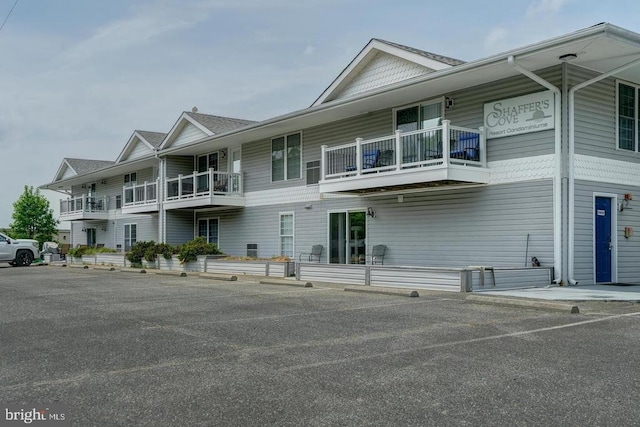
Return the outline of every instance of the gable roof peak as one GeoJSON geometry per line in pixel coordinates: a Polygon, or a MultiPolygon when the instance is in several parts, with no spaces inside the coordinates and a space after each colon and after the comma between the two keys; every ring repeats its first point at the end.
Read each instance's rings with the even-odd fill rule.
{"type": "Polygon", "coordinates": [[[393,42],[378,38],[372,38],[372,41],[376,41],[416,54],[420,55],[427,58],[453,66],[461,65],[467,62],[461,60],[438,54],[426,51],[405,45],[393,42]]]}

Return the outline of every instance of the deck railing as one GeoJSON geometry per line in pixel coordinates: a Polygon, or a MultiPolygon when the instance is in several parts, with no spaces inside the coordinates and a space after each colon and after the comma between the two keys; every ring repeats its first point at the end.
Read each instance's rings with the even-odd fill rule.
{"type": "Polygon", "coordinates": [[[440,126],[406,132],[396,131],[395,134],[367,140],[357,137],[356,142],[332,147],[322,146],[321,180],[336,179],[349,176],[354,176],[376,172],[402,171],[419,167],[440,167],[444,165],[455,164],[473,167],[486,167],[486,143],[483,128],[475,129],[453,126],[445,119],[440,126]]]}
{"type": "Polygon", "coordinates": [[[188,175],[180,175],[175,178],[170,178],[165,181],[166,189],[165,187],[166,200],[175,200],[192,198],[196,197],[217,195],[222,196],[238,196],[242,195],[242,183],[241,174],[237,173],[220,172],[210,169],[209,171],[203,172],[194,172],[188,175]]]}
{"type": "Polygon", "coordinates": [[[145,182],[141,184],[123,187],[123,206],[128,207],[132,206],[157,203],[157,182],[145,182]]]}
{"type": "Polygon", "coordinates": [[[82,195],[82,196],[73,197],[66,199],[60,199],[60,216],[82,213],[105,213],[109,209],[107,204],[108,200],[107,196],[99,197],[82,195]]]}

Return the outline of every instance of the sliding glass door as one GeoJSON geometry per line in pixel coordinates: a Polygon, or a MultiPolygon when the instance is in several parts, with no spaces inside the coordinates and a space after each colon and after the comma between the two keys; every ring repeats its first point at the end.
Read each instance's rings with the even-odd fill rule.
{"type": "Polygon", "coordinates": [[[366,253],[366,215],[365,211],[344,211],[342,212],[333,212],[329,214],[329,262],[343,264],[364,264],[366,253]]]}

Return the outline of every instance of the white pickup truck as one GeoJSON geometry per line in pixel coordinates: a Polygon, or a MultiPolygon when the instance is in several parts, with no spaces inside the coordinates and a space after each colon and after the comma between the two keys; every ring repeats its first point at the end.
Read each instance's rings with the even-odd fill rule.
{"type": "Polygon", "coordinates": [[[9,237],[2,233],[0,233],[0,262],[6,262],[14,266],[29,266],[36,257],[37,259],[40,255],[38,243],[36,240],[26,239],[14,239],[9,237]]]}

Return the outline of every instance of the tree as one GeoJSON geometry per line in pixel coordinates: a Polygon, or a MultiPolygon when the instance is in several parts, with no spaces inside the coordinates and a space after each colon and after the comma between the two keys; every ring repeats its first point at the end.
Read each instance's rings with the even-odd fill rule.
{"type": "Polygon", "coordinates": [[[14,211],[12,215],[13,222],[10,226],[12,238],[26,238],[38,240],[41,246],[43,242],[52,240],[56,234],[58,221],[53,218],[53,211],[50,207],[49,201],[40,193],[39,189],[34,190],[32,186],[25,186],[22,194],[14,204],[14,211]]]}

